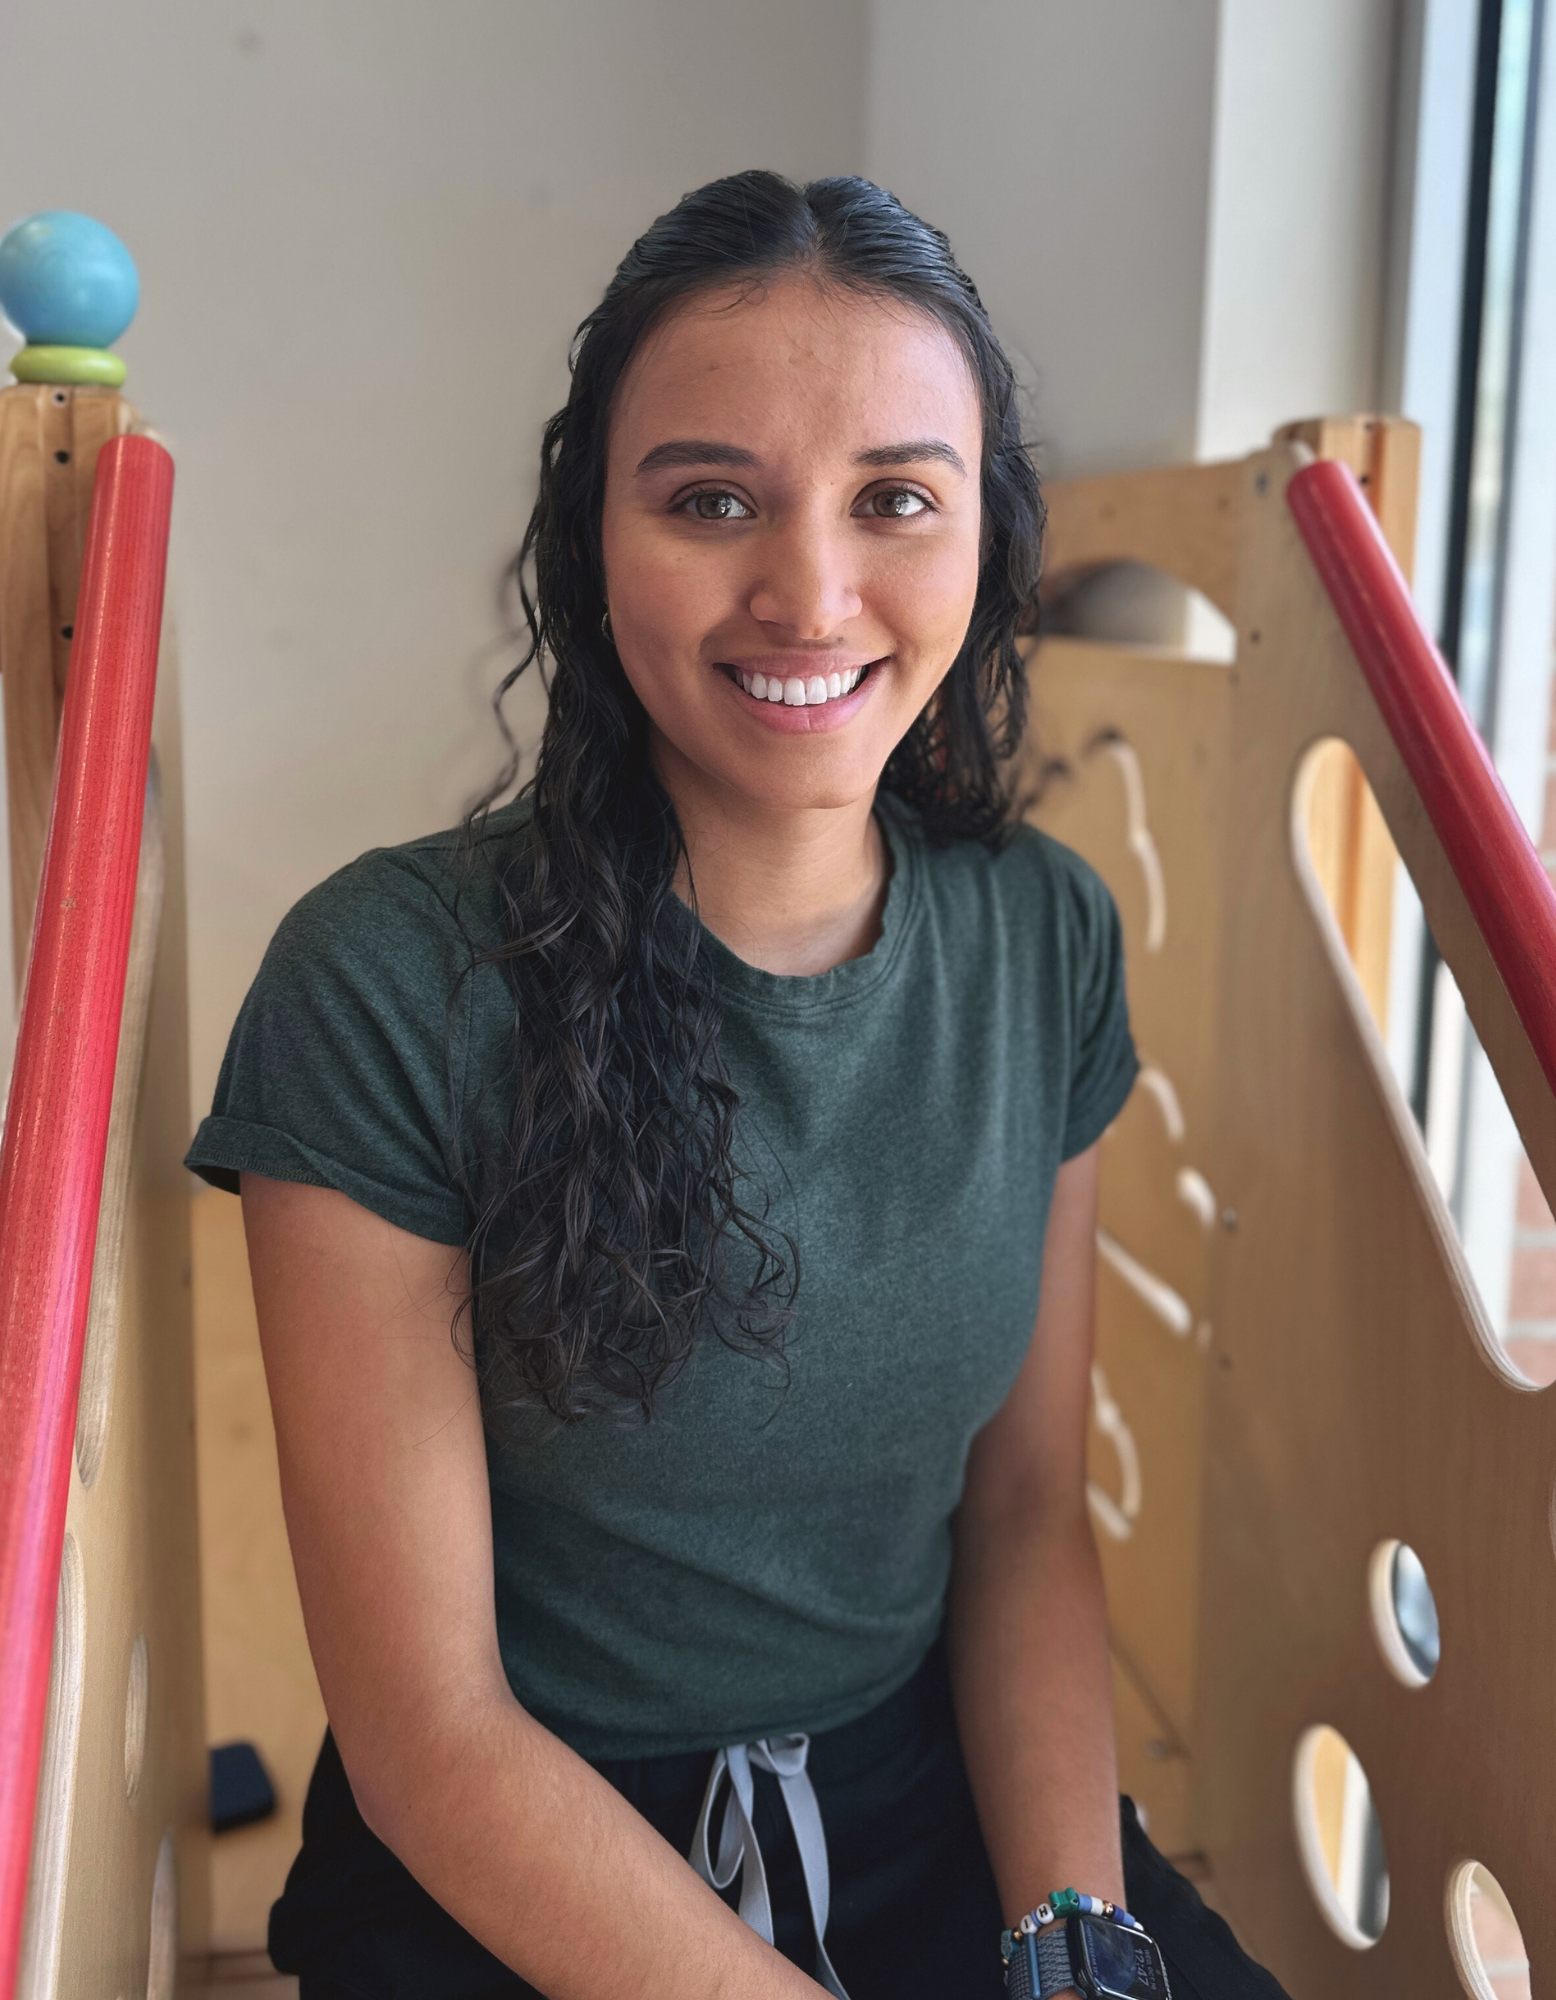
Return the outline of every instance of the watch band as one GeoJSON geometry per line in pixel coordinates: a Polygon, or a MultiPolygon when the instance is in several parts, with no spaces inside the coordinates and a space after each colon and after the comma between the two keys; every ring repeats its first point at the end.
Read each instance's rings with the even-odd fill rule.
{"type": "Polygon", "coordinates": [[[1041,1932],[1019,1934],[1007,1970],[1007,2000],[1048,2000],[1049,1996],[1066,1993],[1078,1987],[1071,1957],[1065,1924],[1061,1922],[1041,1932]]]}

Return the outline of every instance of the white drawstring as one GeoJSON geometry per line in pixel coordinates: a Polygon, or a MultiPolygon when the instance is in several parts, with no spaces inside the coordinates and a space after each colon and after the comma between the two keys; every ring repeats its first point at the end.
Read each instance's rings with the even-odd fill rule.
{"type": "Polygon", "coordinates": [[[821,1984],[838,2000],[848,2000],[824,1947],[830,1902],[828,1859],[820,1808],[806,1768],[810,1738],[798,1733],[723,1748],[715,1756],[689,1858],[699,1875],[717,1889],[725,1889],[741,1874],[739,1914],[767,1943],[774,1944],[774,1929],[764,1864],[755,1832],[753,1768],[775,1774],[796,1838],[817,1945],[817,1973],[821,1984]],[[709,1835],[714,1805],[726,1775],[731,1783],[720,1834],[717,1863],[711,1859],[709,1835]]]}

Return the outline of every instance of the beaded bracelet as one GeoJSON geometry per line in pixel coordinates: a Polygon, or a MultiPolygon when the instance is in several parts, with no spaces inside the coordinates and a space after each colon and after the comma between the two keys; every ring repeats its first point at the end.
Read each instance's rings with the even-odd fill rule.
{"type": "Polygon", "coordinates": [[[1073,1887],[1055,1891],[1023,1917],[1016,1928],[1002,1932],[1001,1948],[1003,1961],[1008,1966],[1018,1938],[1041,1930],[1071,1914],[1085,1914],[1101,1917],[1125,1927],[1143,1932],[1143,1926],[1126,1910],[1110,1901],[1077,1892],[1073,1887]]]}

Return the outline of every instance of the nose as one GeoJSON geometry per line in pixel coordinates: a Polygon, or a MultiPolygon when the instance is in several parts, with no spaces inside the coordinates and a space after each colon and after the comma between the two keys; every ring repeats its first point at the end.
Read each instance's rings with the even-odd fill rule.
{"type": "Polygon", "coordinates": [[[757,543],[758,565],[746,602],[751,616],[794,643],[820,643],[840,636],[842,627],[859,614],[863,607],[856,570],[857,553],[839,524],[802,509],[757,543]]]}

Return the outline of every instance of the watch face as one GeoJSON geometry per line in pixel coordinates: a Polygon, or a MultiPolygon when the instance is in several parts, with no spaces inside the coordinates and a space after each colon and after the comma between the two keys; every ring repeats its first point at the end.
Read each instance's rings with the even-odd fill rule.
{"type": "Polygon", "coordinates": [[[1160,1954],[1154,1942],[1143,1934],[1107,1920],[1085,1916],[1072,1917],[1072,1937],[1079,1946],[1099,2000],[1170,2000],[1170,1992],[1160,1954]]]}

